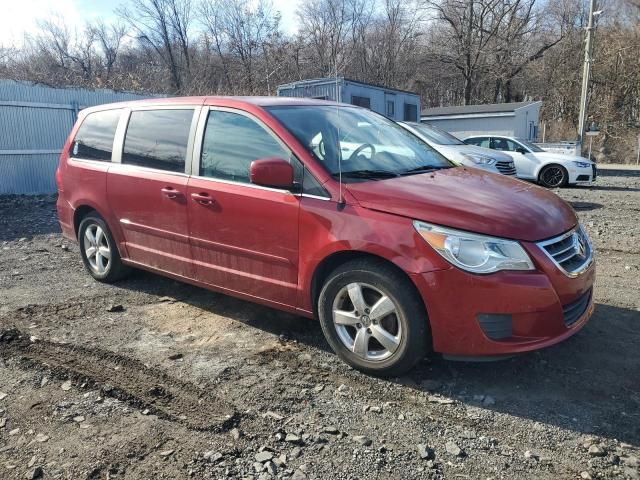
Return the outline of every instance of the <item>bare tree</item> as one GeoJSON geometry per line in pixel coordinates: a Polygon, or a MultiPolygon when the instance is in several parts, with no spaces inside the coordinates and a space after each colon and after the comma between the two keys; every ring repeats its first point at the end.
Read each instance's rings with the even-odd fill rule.
{"type": "Polygon", "coordinates": [[[355,13],[353,7],[358,4],[345,0],[308,0],[300,5],[297,14],[300,24],[300,35],[308,41],[310,56],[309,63],[314,65],[318,75],[324,76],[333,74],[337,71],[343,71],[346,63],[345,49],[349,28],[354,22],[355,13]]]}
{"type": "Polygon", "coordinates": [[[150,47],[159,57],[167,67],[169,71],[174,91],[180,91],[189,75],[190,65],[189,54],[189,36],[190,16],[192,4],[191,0],[132,0],[132,5],[128,7],[122,7],[118,9],[119,16],[131,27],[141,44],[150,47]]]}
{"type": "Polygon", "coordinates": [[[209,44],[213,46],[222,63],[229,86],[233,85],[233,75],[234,59],[238,64],[243,74],[238,78],[239,86],[249,93],[255,93],[258,85],[258,63],[264,61],[267,50],[266,45],[279,35],[279,14],[273,11],[272,4],[266,0],[259,0],[255,2],[248,0],[216,0],[211,2],[204,2],[201,6],[200,12],[202,21],[206,28],[206,34],[209,44]]]}
{"type": "MultiPolygon", "coordinates": [[[[543,100],[543,113],[548,139],[569,139],[575,135],[586,17],[585,0],[303,0],[297,13],[300,22],[298,34],[289,37],[280,30],[280,15],[267,0],[129,0],[128,8],[119,10],[123,24],[99,23],[72,29],[59,17],[48,18],[21,48],[0,49],[0,73],[3,77],[37,81],[55,85],[77,85],[174,94],[272,94],[278,84],[306,78],[338,74],[366,82],[415,91],[421,95],[423,105],[453,105],[532,98],[543,100]],[[127,35],[137,41],[126,41],[127,35]]],[[[635,146],[640,124],[640,13],[636,0],[607,0],[607,10],[597,24],[588,112],[598,123],[605,134],[598,138],[597,153],[624,161],[635,146]]]]}
{"type": "Polygon", "coordinates": [[[92,29],[88,27],[81,31],[73,31],[69,28],[61,17],[55,17],[51,19],[39,22],[40,33],[34,39],[35,44],[40,51],[49,55],[56,63],[59,68],[67,71],[70,76],[79,73],[84,82],[90,81],[94,74],[94,66],[96,57],[95,48],[95,35],[92,29]]]}
{"type": "Polygon", "coordinates": [[[545,22],[544,18],[551,18],[547,10],[536,10],[536,0],[514,0],[510,5],[505,2],[498,6],[498,18],[502,19],[492,40],[494,53],[489,69],[495,77],[494,102],[511,102],[513,98],[512,81],[528,64],[543,57],[546,51],[558,44],[563,38],[563,28],[555,29],[550,21],[545,22]]]}
{"type": "Polygon", "coordinates": [[[463,96],[465,105],[471,103],[473,90],[481,74],[486,68],[490,46],[498,34],[504,19],[515,7],[519,2],[506,2],[502,0],[427,0],[428,7],[435,13],[438,24],[435,29],[435,35],[431,37],[434,42],[432,52],[442,63],[453,65],[461,74],[463,81],[463,96]]]}
{"type": "Polygon", "coordinates": [[[123,40],[126,34],[126,29],[123,25],[118,23],[107,25],[101,21],[90,27],[91,31],[102,52],[103,60],[103,64],[105,71],[105,82],[110,79],[122,45],[123,40]]]}

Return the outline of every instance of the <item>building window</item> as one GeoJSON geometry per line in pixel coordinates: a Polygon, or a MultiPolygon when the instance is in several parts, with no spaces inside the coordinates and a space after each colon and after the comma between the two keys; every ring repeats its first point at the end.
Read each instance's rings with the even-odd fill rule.
{"type": "Polygon", "coordinates": [[[351,100],[351,104],[354,105],[367,108],[370,109],[370,98],[361,96],[352,95],[351,100]]]}
{"type": "Polygon", "coordinates": [[[405,103],[404,106],[404,121],[410,121],[417,122],[418,120],[417,109],[417,105],[413,104],[405,103]]]}
{"type": "Polygon", "coordinates": [[[386,113],[388,117],[394,117],[395,115],[395,102],[392,100],[388,100],[387,102],[386,113]]]}

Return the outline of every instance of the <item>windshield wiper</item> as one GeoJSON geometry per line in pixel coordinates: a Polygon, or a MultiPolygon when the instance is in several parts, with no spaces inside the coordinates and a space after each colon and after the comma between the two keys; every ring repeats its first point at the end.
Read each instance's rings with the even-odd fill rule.
{"type": "MultiPolygon", "coordinates": [[[[358,170],[342,172],[343,177],[353,178],[372,179],[383,179],[397,177],[400,175],[395,172],[384,170],[374,170],[364,169],[362,170],[358,170]]],[[[332,177],[339,177],[339,173],[334,173],[332,177]]]]}
{"type": "Polygon", "coordinates": [[[414,174],[425,173],[438,170],[452,168],[449,166],[442,166],[426,165],[416,167],[402,172],[401,175],[410,175],[414,174]]]}

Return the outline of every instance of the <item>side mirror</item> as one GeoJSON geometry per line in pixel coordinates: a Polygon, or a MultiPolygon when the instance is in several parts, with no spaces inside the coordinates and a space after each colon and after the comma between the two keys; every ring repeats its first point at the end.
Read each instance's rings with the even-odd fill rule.
{"type": "Polygon", "coordinates": [[[525,148],[521,147],[517,147],[519,148],[516,148],[516,152],[523,154],[529,153],[528,152],[525,148]]]}
{"type": "Polygon", "coordinates": [[[264,158],[253,161],[250,166],[250,179],[251,183],[262,186],[276,188],[289,189],[293,187],[294,177],[294,172],[293,167],[288,161],[281,158],[264,158]]]}

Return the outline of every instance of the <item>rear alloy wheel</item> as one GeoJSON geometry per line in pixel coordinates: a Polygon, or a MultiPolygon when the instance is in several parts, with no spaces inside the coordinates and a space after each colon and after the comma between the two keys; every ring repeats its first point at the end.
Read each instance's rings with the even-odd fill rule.
{"type": "Polygon", "coordinates": [[[423,303],[414,286],[404,274],[392,266],[381,261],[370,259],[357,259],[345,263],[329,275],[318,299],[318,314],[325,337],[332,348],[346,363],[361,371],[378,376],[395,376],[403,374],[423,358],[430,345],[428,322],[423,303]]]}
{"type": "Polygon", "coordinates": [[[83,243],[83,247],[91,270],[98,274],[103,274],[110,268],[111,254],[111,248],[109,241],[100,225],[96,223],[92,223],[84,230],[83,243]]]}
{"type": "Polygon", "coordinates": [[[565,168],[559,165],[548,165],[542,169],[539,175],[539,180],[540,184],[548,188],[557,188],[565,186],[568,182],[568,174],[565,168]]]}
{"type": "Polygon", "coordinates": [[[105,221],[96,213],[91,213],[83,218],[78,229],[78,237],[81,255],[84,265],[89,272],[96,280],[108,283],[124,278],[129,272],[129,268],[122,263],[115,241],[105,221]]]}

